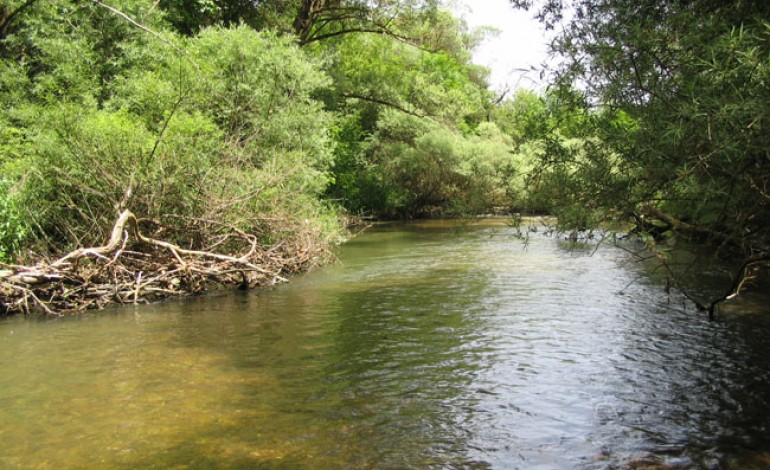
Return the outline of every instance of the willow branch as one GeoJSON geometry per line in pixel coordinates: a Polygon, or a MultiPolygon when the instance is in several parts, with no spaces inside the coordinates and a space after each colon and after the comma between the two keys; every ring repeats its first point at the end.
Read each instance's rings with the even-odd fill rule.
{"type": "Polygon", "coordinates": [[[428,116],[417,113],[407,109],[401,106],[396,104],[379,98],[352,93],[343,93],[341,97],[347,98],[356,99],[382,105],[387,106],[402,112],[419,118],[424,118],[428,116]]]}
{"type": "Polygon", "coordinates": [[[0,39],[4,38],[6,37],[8,28],[14,19],[26,9],[32,6],[38,0],[28,0],[21,5],[15,10],[3,18],[0,24],[0,39]]]}

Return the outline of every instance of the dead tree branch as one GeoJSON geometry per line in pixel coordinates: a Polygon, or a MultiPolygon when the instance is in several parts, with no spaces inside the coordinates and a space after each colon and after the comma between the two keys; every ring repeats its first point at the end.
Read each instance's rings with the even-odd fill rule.
{"type": "Polygon", "coordinates": [[[140,232],[140,221],[130,210],[124,210],[117,219],[105,244],[101,246],[77,249],[51,262],[41,262],[33,266],[0,264],[0,308],[6,313],[29,313],[37,310],[49,314],[59,314],[101,307],[110,304],[140,303],[171,296],[184,296],[199,293],[219,286],[237,286],[248,288],[288,281],[284,275],[300,271],[312,263],[323,250],[308,239],[299,238],[289,243],[280,242],[270,247],[260,246],[256,235],[246,233],[236,227],[220,224],[220,230],[226,232],[220,238],[228,240],[228,248],[237,247],[229,253],[184,248],[175,243],[150,237],[140,232]]]}

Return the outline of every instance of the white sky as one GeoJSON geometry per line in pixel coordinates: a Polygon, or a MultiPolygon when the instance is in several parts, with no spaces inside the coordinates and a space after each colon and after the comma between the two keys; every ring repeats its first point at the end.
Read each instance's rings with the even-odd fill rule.
{"type": "Polygon", "coordinates": [[[493,90],[515,89],[519,88],[540,89],[545,85],[539,78],[540,65],[547,60],[547,47],[548,37],[539,23],[531,17],[533,13],[514,9],[507,0],[454,0],[456,5],[451,8],[455,14],[465,19],[471,29],[481,26],[491,26],[501,31],[499,36],[490,38],[483,42],[475,52],[473,62],[491,68],[490,84],[493,90]],[[533,65],[539,71],[527,72],[533,65]]]}

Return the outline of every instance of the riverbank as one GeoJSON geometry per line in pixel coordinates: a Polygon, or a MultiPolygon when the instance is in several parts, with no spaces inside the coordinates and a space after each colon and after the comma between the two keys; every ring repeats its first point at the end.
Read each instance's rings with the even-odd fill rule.
{"type": "MultiPolygon", "coordinates": [[[[0,315],[25,314],[66,315],[118,305],[148,304],[171,298],[187,297],[225,289],[254,289],[289,282],[290,277],[307,271],[315,266],[324,264],[334,257],[332,249],[336,244],[321,236],[308,223],[285,228],[282,238],[273,243],[261,243],[258,235],[246,233],[232,225],[219,223],[218,235],[203,249],[190,249],[156,236],[169,230],[153,226],[153,236],[146,235],[139,226],[141,222],[131,211],[123,211],[115,222],[107,242],[103,246],[79,248],[55,259],[43,258],[31,264],[0,263],[0,315]]],[[[450,226],[522,224],[522,218],[489,214],[461,219],[414,220],[410,222],[425,228],[446,228],[450,226]]],[[[385,220],[368,220],[352,217],[345,220],[344,225],[354,233],[364,232],[369,226],[393,223],[385,220]]],[[[542,225],[548,217],[525,218],[525,224],[542,225]]]]}
{"type": "MultiPolygon", "coordinates": [[[[53,260],[41,259],[32,264],[0,264],[0,315],[27,314],[65,315],[115,305],[154,303],[166,299],[192,296],[220,290],[261,288],[288,282],[290,277],[304,272],[333,258],[332,248],[343,241],[343,237],[331,242],[307,222],[283,226],[280,239],[267,243],[257,235],[248,233],[229,224],[200,221],[219,226],[207,243],[198,243],[196,249],[158,236],[170,230],[155,225],[151,232],[144,232],[139,219],[129,211],[125,211],[117,218],[106,245],[77,249],[53,260]]],[[[454,230],[471,226],[509,226],[514,238],[525,240],[540,232],[556,236],[577,247],[586,243],[593,245],[607,240],[607,232],[600,230],[577,234],[560,232],[555,217],[484,214],[457,219],[436,218],[401,222],[396,226],[413,226],[423,230],[454,230]]],[[[702,272],[721,272],[712,287],[704,292],[702,283],[673,273],[678,261],[657,261],[650,269],[657,272],[662,266],[668,270],[667,288],[676,287],[702,311],[705,305],[717,306],[726,313],[733,310],[731,301],[741,292],[723,294],[733,280],[724,276],[725,265],[704,264],[702,272]]],[[[344,224],[351,232],[361,232],[372,226],[390,225],[394,221],[352,218],[344,224]]],[[[751,272],[751,284],[768,285],[766,272],[751,272]]],[[[648,258],[644,249],[635,255],[642,261],[648,258]]],[[[712,317],[718,311],[716,307],[711,312],[712,317]]],[[[688,250],[679,248],[687,256],[688,250]]]]}
{"type": "Polygon", "coordinates": [[[0,311],[4,314],[44,313],[50,315],[61,315],[102,308],[112,304],[143,304],[171,297],[189,296],[229,287],[247,289],[287,282],[287,277],[305,271],[329,256],[329,246],[309,228],[295,228],[273,244],[263,244],[257,235],[247,233],[234,226],[220,224],[217,236],[203,249],[190,249],[168,241],[143,234],[136,216],[126,209],[116,220],[107,243],[103,246],[76,249],[53,261],[43,259],[32,265],[0,264],[0,311]]]}
{"type": "MultiPolygon", "coordinates": [[[[153,224],[151,237],[141,230],[142,220],[126,209],[117,218],[106,243],[100,246],[79,248],[54,259],[43,257],[30,264],[0,263],[0,315],[26,314],[67,315],[114,305],[148,304],[171,298],[187,297],[225,289],[254,289],[288,282],[290,277],[304,272],[333,258],[332,249],[336,243],[324,236],[310,223],[285,225],[280,232],[283,236],[272,243],[264,243],[257,234],[247,233],[233,225],[201,220],[196,222],[219,226],[215,235],[203,248],[192,249],[159,237],[174,230],[153,224]]],[[[512,218],[499,215],[486,215],[462,219],[462,224],[491,223],[495,225],[509,224],[512,218]]],[[[355,232],[365,231],[371,225],[390,222],[350,217],[340,224],[355,232]]],[[[456,219],[436,219],[420,222],[423,226],[458,224],[456,219]]]]}

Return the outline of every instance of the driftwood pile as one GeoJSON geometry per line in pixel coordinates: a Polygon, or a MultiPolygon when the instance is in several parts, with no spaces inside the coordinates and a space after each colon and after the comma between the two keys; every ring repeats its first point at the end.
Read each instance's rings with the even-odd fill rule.
{"type": "Polygon", "coordinates": [[[233,226],[223,226],[221,232],[206,250],[185,249],[173,243],[145,236],[139,231],[139,222],[134,214],[127,210],[122,212],[113,227],[109,240],[104,246],[77,249],[54,261],[37,263],[33,266],[0,264],[0,313],[26,313],[41,311],[47,314],[57,315],[115,304],[144,303],[168,297],[196,294],[219,286],[236,286],[247,288],[285,282],[285,275],[306,269],[318,256],[322,250],[309,239],[304,244],[301,239],[262,247],[255,235],[246,233],[233,226]],[[225,248],[231,254],[221,254],[214,250],[225,248]]]}

